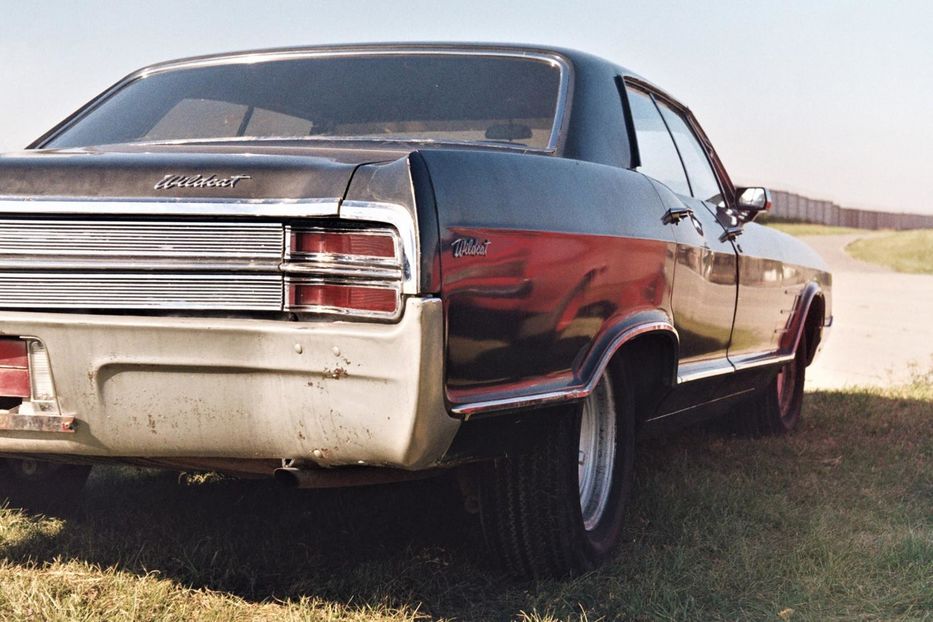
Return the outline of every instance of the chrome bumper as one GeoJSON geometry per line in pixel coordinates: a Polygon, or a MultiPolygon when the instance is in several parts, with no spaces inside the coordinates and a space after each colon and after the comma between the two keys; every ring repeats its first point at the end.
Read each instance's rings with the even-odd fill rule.
{"type": "Polygon", "coordinates": [[[55,313],[0,312],[0,330],[5,336],[34,337],[46,345],[62,415],[75,417],[73,433],[0,430],[0,453],[35,453],[119,457],[280,458],[306,460],[325,466],[364,464],[413,469],[429,467],[445,454],[460,424],[446,412],[443,388],[443,326],[441,302],[435,299],[408,298],[400,323],[292,322],[262,320],[108,316],[55,313]]]}

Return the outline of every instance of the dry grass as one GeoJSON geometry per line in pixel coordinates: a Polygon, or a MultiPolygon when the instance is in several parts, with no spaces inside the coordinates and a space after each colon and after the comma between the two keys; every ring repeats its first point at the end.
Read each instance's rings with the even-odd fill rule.
{"type": "Polygon", "coordinates": [[[451,486],[444,480],[381,488],[287,494],[269,484],[208,478],[181,478],[168,473],[103,468],[91,478],[81,518],[65,520],[33,516],[9,508],[0,512],[0,620],[516,620],[932,620],[933,611],[933,378],[926,376],[908,387],[883,391],[816,392],[807,396],[803,429],[788,438],[750,440],[694,429],[642,446],[636,492],[623,543],[614,562],[599,571],[572,580],[534,585],[510,582],[487,566],[475,521],[461,512],[451,486]]]}
{"type": "Polygon", "coordinates": [[[857,240],[847,246],[846,251],[855,258],[865,261],[886,266],[900,272],[933,274],[933,229],[895,232],[888,235],[857,240]]]}

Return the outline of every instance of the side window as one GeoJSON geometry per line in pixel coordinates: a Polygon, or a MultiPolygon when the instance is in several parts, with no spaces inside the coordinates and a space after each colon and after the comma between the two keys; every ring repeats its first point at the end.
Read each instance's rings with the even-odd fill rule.
{"type": "Polygon", "coordinates": [[[670,108],[664,102],[657,102],[673,136],[689,178],[690,184],[695,198],[717,204],[722,203],[722,194],[718,183],[705,151],[682,116],[670,108]]]}
{"type": "Polygon", "coordinates": [[[641,91],[627,88],[627,97],[632,114],[641,163],[637,170],[663,183],[676,193],[690,196],[690,190],[680,158],[662,117],[650,96],[641,91]]]}

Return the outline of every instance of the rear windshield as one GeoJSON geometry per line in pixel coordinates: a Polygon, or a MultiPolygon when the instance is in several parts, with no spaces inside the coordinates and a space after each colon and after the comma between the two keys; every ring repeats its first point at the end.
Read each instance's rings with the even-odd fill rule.
{"type": "Polygon", "coordinates": [[[45,143],[43,147],[68,148],[121,143],[262,139],[358,139],[493,142],[546,150],[550,145],[561,85],[561,69],[556,63],[544,59],[454,54],[385,54],[270,60],[246,63],[241,59],[213,66],[184,67],[156,73],[128,83],[45,143]]]}

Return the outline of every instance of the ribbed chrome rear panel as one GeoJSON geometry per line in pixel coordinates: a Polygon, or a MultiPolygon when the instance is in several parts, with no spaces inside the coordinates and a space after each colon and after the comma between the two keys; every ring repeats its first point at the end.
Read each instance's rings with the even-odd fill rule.
{"type": "Polygon", "coordinates": [[[189,309],[278,311],[282,309],[283,281],[280,275],[232,274],[180,274],[162,273],[150,274],[128,273],[53,273],[9,272],[0,274],[0,307],[9,308],[88,309],[189,309]]]}
{"type": "Polygon", "coordinates": [[[45,220],[0,220],[0,255],[22,255],[48,257],[90,256],[143,258],[156,257],[170,258],[189,257],[193,259],[221,259],[236,258],[275,259],[283,256],[284,237],[283,224],[271,222],[236,223],[220,222],[89,221],[45,220]]]}
{"type": "Polygon", "coordinates": [[[282,311],[284,278],[279,268],[284,256],[285,228],[282,222],[266,221],[247,222],[120,219],[90,220],[0,218],[0,308],[165,310],[254,311],[282,311]]]}

